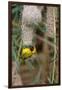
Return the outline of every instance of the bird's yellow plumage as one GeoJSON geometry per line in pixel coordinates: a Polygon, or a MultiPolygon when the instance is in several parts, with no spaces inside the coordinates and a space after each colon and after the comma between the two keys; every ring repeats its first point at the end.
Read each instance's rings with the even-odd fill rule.
{"type": "Polygon", "coordinates": [[[29,47],[27,48],[23,48],[22,51],[22,58],[28,58],[34,54],[36,53],[36,49],[35,46],[32,52],[29,47]]]}

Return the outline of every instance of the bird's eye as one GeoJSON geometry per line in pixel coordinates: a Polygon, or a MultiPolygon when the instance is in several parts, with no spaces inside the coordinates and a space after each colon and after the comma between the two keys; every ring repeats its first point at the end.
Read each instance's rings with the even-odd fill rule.
{"type": "Polygon", "coordinates": [[[32,47],[31,45],[30,50],[33,51],[34,49],[33,45],[32,47]]]}

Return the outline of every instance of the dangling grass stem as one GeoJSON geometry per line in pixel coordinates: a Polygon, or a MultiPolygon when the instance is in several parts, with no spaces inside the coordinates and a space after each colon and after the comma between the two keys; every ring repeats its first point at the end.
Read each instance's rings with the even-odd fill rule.
{"type": "Polygon", "coordinates": [[[54,48],[58,49],[55,44],[54,44],[45,38],[42,37],[38,35],[35,36],[37,37],[42,41],[46,43],[54,48]]]}
{"type": "MultiPolygon", "coordinates": [[[[55,63],[56,59],[55,61],[56,55],[56,45],[54,48],[54,59],[53,64],[52,77],[52,85],[54,82],[55,70],[55,63]]],[[[55,9],[53,9],[54,21],[54,34],[56,34],[56,29],[55,22],[55,9]]],[[[55,38],[56,35],[54,37],[54,43],[56,43],[56,36],[55,38]]]]}

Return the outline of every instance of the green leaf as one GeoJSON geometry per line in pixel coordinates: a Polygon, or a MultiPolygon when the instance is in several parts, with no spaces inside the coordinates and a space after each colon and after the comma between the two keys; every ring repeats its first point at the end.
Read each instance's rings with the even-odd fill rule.
{"type": "Polygon", "coordinates": [[[16,56],[16,52],[14,47],[12,47],[12,56],[13,60],[17,60],[16,56]]]}

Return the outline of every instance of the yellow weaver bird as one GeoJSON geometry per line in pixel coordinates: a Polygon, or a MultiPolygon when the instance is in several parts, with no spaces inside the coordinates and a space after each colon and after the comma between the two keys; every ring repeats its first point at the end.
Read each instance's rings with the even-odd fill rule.
{"type": "Polygon", "coordinates": [[[22,49],[22,54],[21,54],[23,59],[31,57],[33,54],[36,54],[36,48],[34,47],[31,48],[27,47],[22,49]]]}

